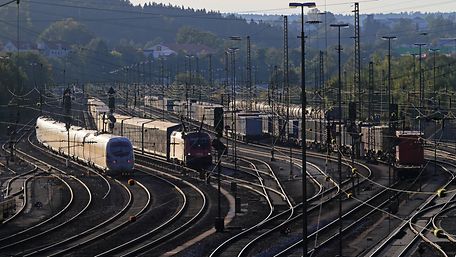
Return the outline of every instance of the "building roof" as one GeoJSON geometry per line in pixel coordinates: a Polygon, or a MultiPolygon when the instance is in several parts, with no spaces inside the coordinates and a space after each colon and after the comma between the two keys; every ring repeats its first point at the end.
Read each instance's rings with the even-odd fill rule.
{"type": "Polygon", "coordinates": [[[216,52],[215,50],[207,46],[198,44],[168,44],[167,46],[172,50],[176,51],[177,52],[181,51],[187,54],[197,55],[212,54],[216,52]]]}

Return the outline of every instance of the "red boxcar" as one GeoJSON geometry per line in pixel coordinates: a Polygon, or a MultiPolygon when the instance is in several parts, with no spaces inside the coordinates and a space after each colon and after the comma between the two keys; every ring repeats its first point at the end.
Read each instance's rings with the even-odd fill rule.
{"type": "Polygon", "coordinates": [[[424,163],[424,153],[423,144],[421,139],[422,137],[422,133],[418,131],[397,131],[396,134],[398,140],[398,144],[396,147],[396,164],[399,166],[422,166],[424,163]]]}

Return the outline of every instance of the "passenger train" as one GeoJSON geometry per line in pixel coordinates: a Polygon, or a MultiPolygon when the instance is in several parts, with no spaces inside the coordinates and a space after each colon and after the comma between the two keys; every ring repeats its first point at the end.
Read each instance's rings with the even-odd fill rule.
{"type": "Polygon", "coordinates": [[[39,142],[53,151],[99,169],[110,175],[131,175],[134,165],[134,154],[131,142],[128,138],[107,134],[100,134],[96,131],[92,130],[87,130],[76,126],[72,126],[69,131],[69,149],[68,146],[68,132],[66,129],[65,124],[46,117],[38,117],[36,124],[36,137],[39,142]]]}
{"type": "MultiPolygon", "coordinates": [[[[208,133],[200,131],[194,131],[184,132],[181,124],[165,121],[122,115],[114,113],[116,122],[111,132],[116,135],[125,136],[131,140],[133,147],[141,151],[165,158],[171,162],[179,163],[186,166],[194,168],[204,168],[212,164],[211,145],[211,139],[208,133]]],[[[108,127],[107,124],[108,120],[104,118],[107,114],[102,112],[106,110],[106,106],[101,100],[94,98],[89,98],[89,111],[95,123],[98,130],[103,130],[108,127]]]]}

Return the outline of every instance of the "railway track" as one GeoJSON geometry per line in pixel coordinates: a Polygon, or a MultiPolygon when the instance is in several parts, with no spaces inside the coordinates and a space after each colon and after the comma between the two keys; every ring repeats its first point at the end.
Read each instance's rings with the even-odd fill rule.
{"type": "MultiPolygon", "coordinates": [[[[424,188],[425,192],[418,193],[424,196],[428,196],[426,200],[422,202],[416,209],[418,210],[411,213],[410,216],[405,218],[397,217],[401,222],[393,232],[388,235],[382,242],[375,246],[375,248],[367,253],[367,256],[386,256],[383,254],[398,256],[406,256],[406,254],[410,254],[412,248],[422,236],[422,230],[424,228],[428,227],[432,216],[420,221],[419,225],[422,229],[418,229],[414,228],[413,220],[415,220],[421,212],[428,209],[433,204],[437,197],[436,193],[435,193],[438,188],[445,188],[449,187],[456,177],[454,172],[447,168],[447,164],[440,165],[443,169],[450,177],[442,186],[430,185],[424,188]],[[401,242],[398,244],[394,243],[396,242],[401,242]],[[424,221],[426,224],[422,225],[424,221]]],[[[456,167],[452,164],[451,170],[456,167]]]]}
{"type": "MultiPolygon", "coordinates": [[[[71,197],[75,196],[74,192],[78,191],[78,201],[72,199],[62,211],[57,213],[53,216],[27,229],[27,234],[32,235],[17,241],[12,244],[5,245],[4,248],[18,247],[27,241],[27,247],[23,247],[18,254],[25,255],[33,254],[41,251],[41,249],[49,249],[53,246],[62,244],[67,241],[61,238],[71,238],[80,231],[90,227],[80,222],[78,227],[74,225],[77,220],[81,221],[86,219],[94,213],[101,213],[95,208],[89,209],[90,206],[100,206],[97,208],[103,208],[103,204],[95,204],[92,199],[98,199],[97,202],[105,200],[111,200],[115,202],[123,202],[117,200],[116,197],[111,198],[111,186],[108,181],[99,174],[95,177],[85,177],[85,172],[79,172],[74,176],[60,169],[58,164],[51,164],[43,161],[45,155],[50,153],[35,144],[28,137],[29,144],[40,151],[35,151],[33,156],[18,148],[16,150],[23,158],[35,163],[38,163],[42,168],[47,167],[45,172],[58,172],[58,175],[53,175],[58,177],[69,178],[67,182],[70,186],[71,190],[71,197]],[[57,234],[62,228],[66,228],[64,233],[57,234]],[[30,240],[39,237],[40,240],[35,240],[30,244],[30,240]],[[89,187],[98,188],[93,191],[89,187]],[[55,235],[57,239],[51,240],[55,235]],[[41,157],[36,157],[39,152],[41,157]],[[107,186],[99,186],[106,183],[107,186]],[[85,184],[82,180],[88,181],[85,184]]],[[[52,162],[56,163],[63,157],[52,155],[46,159],[56,158],[52,162]]],[[[79,164],[73,162],[74,168],[79,164]]],[[[81,167],[81,171],[87,169],[86,167],[81,167]]],[[[104,213],[110,213],[106,209],[104,213]]],[[[14,235],[15,239],[19,235],[14,235]]],[[[94,222],[98,222],[95,218],[94,222]]]]}
{"type": "Polygon", "coordinates": [[[264,172],[260,173],[258,167],[251,160],[247,160],[252,166],[257,173],[257,177],[261,186],[262,190],[261,194],[265,197],[270,210],[266,217],[256,225],[242,231],[226,240],[215,249],[209,256],[233,256],[235,255],[240,256],[249,249],[250,245],[264,236],[264,224],[269,223],[276,222],[277,224],[281,224],[292,216],[294,212],[293,206],[280,183],[268,165],[264,163],[261,165],[265,165],[268,170],[267,175],[271,175],[272,180],[263,178],[267,176],[265,176],[264,172]],[[268,186],[274,186],[275,183],[280,188],[283,199],[273,199],[269,193],[268,186]],[[274,202],[277,206],[277,202],[280,202],[281,206],[285,201],[287,211],[285,211],[273,216],[274,212],[274,202]],[[271,185],[266,186],[266,182],[271,185]]]}
{"type": "MultiPolygon", "coordinates": [[[[351,180],[344,180],[342,188],[339,188],[333,177],[336,177],[335,173],[331,174],[330,174],[329,170],[327,174],[322,175],[320,179],[323,178],[325,179],[319,183],[321,186],[321,182],[327,181],[327,180],[331,181],[334,185],[332,192],[334,195],[328,194],[328,198],[326,203],[331,202],[333,197],[340,193],[344,193],[347,194],[351,192],[349,191],[354,191],[354,187],[348,185],[351,180]],[[333,191],[337,191],[335,195],[333,191]]],[[[373,212],[367,211],[373,206],[369,206],[366,208],[363,203],[357,206],[363,206],[366,210],[363,212],[368,214],[361,214],[359,218],[355,218],[355,222],[347,226],[344,231],[359,224],[361,220],[365,219],[370,216],[373,212]]],[[[389,200],[381,200],[389,197],[386,196],[389,189],[385,189],[376,195],[375,195],[374,199],[378,198],[381,206],[388,204],[389,200]]],[[[322,234],[324,233],[330,235],[335,234],[327,231],[332,226],[334,230],[334,221],[321,228],[319,228],[313,236],[320,234],[320,239],[322,239],[321,233],[322,234]]],[[[327,239],[323,239],[321,244],[317,245],[316,243],[313,247],[310,253],[334,240],[335,237],[330,237],[327,239]]],[[[355,217],[353,214],[360,211],[357,207],[355,210],[348,212],[344,218],[348,218],[347,214],[348,215],[352,215],[351,218],[355,217]]],[[[361,183],[365,183],[372,182],[367,179],[370,176],[366,174],[365,177],[361,183]]],[[[264,189],[267,191],[262,193],[266,197],[269,193],[275,191],[270,189],[264,189]]],[[[378,204],[373,200],[366,201],[366,205],[372,204],[373,205],[378,204]]],[[[247,243],[249,246],[244,249],[248,249],[252,245],[254,245],[256,240],[252,240],[251,243],[247,243]]],[[[238,256],[241,256],[247,252],[247,250],[241,250],[238,256]]],[[[287,161],[285,160],[290,158],[284,154],[283,161],[287,161]]],[[[316,195],[317,196],[322,195],[321,188],[316,195]]],[[[253,186],[255,186],[261,190],[261,185],[257,184],[253,186]]],[[[316,154],[310,154],[321,158],[323,156],[316,154]]],[[[300,160],[296,158],[292,158],[293,162],[300,160]]],[[[299,241],[295,246],[291,247],[291,249],[299,245],[299,241]]],[[[319,204],[314,205],[316,206],[322,206],[323,203],[319,204]]],[[[328,209],[331,209],[331,204],[328,204],[328,209]]],[[[229,254],[233,254],[233,251],[228,251],[229,254]]],[[[267,154],[261,153],[265,158],[267,154]]],[[[276,192],[275,194],[278,196],[282,195],[276,192]]],[[[247,151],[245,147],[243,150],[240,146],[241,150],[247,151]]],[[[271,226],[280,228],[282,226],[271,226]]],[[[324,201],[320,199],[320,202],[326,202],[324,201]]],[[[263,147],[258,145],[255,147],[263,147]]],[[[259,155],[259,151],[255,154],[259,155]]],[[[300,219],[296,218],[295,221],[300,219]]],[[[268,153],[270,149],[267,149],[268,153]]],[[[227,163],[224,163],[225,167],[227,163]]],[[[258,176],[262,176],[259,173],[258,176]]],[[[239,182],[243,182],[240,179],[239,182]]],[[[331,192],[328,189],[327,192],[331,192]]],[[[219,253],[215,253],[216,256],[219,253]]],[[[351,169],[350,164],[348,165],[351,169]]],[[[296,216],[300,217],[299,214],[296,216]]],[[[290,219],[285,219],[288,220],[290,219]]],[[[337,232],[336,235],[337,237],[337,232]]]]}
{"type": "Polygon", "coordinates": [[[168,240],[179,236],[193,225],[199,221],[207,208],[207,200],[205,194],[196,186],[188,182],[166,172],[162,172],[156,169],[148,168],[147,158],[139,160],[137,157],[136,165],[139,172],[143,173],[147,176],[151,176],[162,181],[179,193],[181,202],[174,213],[155,225],[149,225],[150,229],[145,231],[136,237],[106,251],[100,253],[95,256],[109,256],[114,255],[128,256],[147,255],[157,247],[167,243],[168,240]],[[156,176],[157,172],[160,176],[156,176]]]}

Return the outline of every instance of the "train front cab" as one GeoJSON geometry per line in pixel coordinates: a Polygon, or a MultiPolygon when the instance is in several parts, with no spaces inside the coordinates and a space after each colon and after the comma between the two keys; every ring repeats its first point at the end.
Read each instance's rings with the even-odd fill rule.
{"type": "Polygon", "coordinates": [[[112,138],[108,141],[106,153],[106,161],[108,169],[108,175],[131,175],[134,165],[134,154],[132,145],[130,141],[126,138],[121,137],[119,138],[112,138]]]}
{"type": "Polygon", "coordinates": [[[187,166],[192,167],[199,168],[203,168],[207,167],[212,164],[211,147],[211,142],[210,137],[207,133],[201,132],[193,132],[195,133],[190,133],[186,135],[185,140],[186,140],[185,144],[186,162],[187,166]]]}

